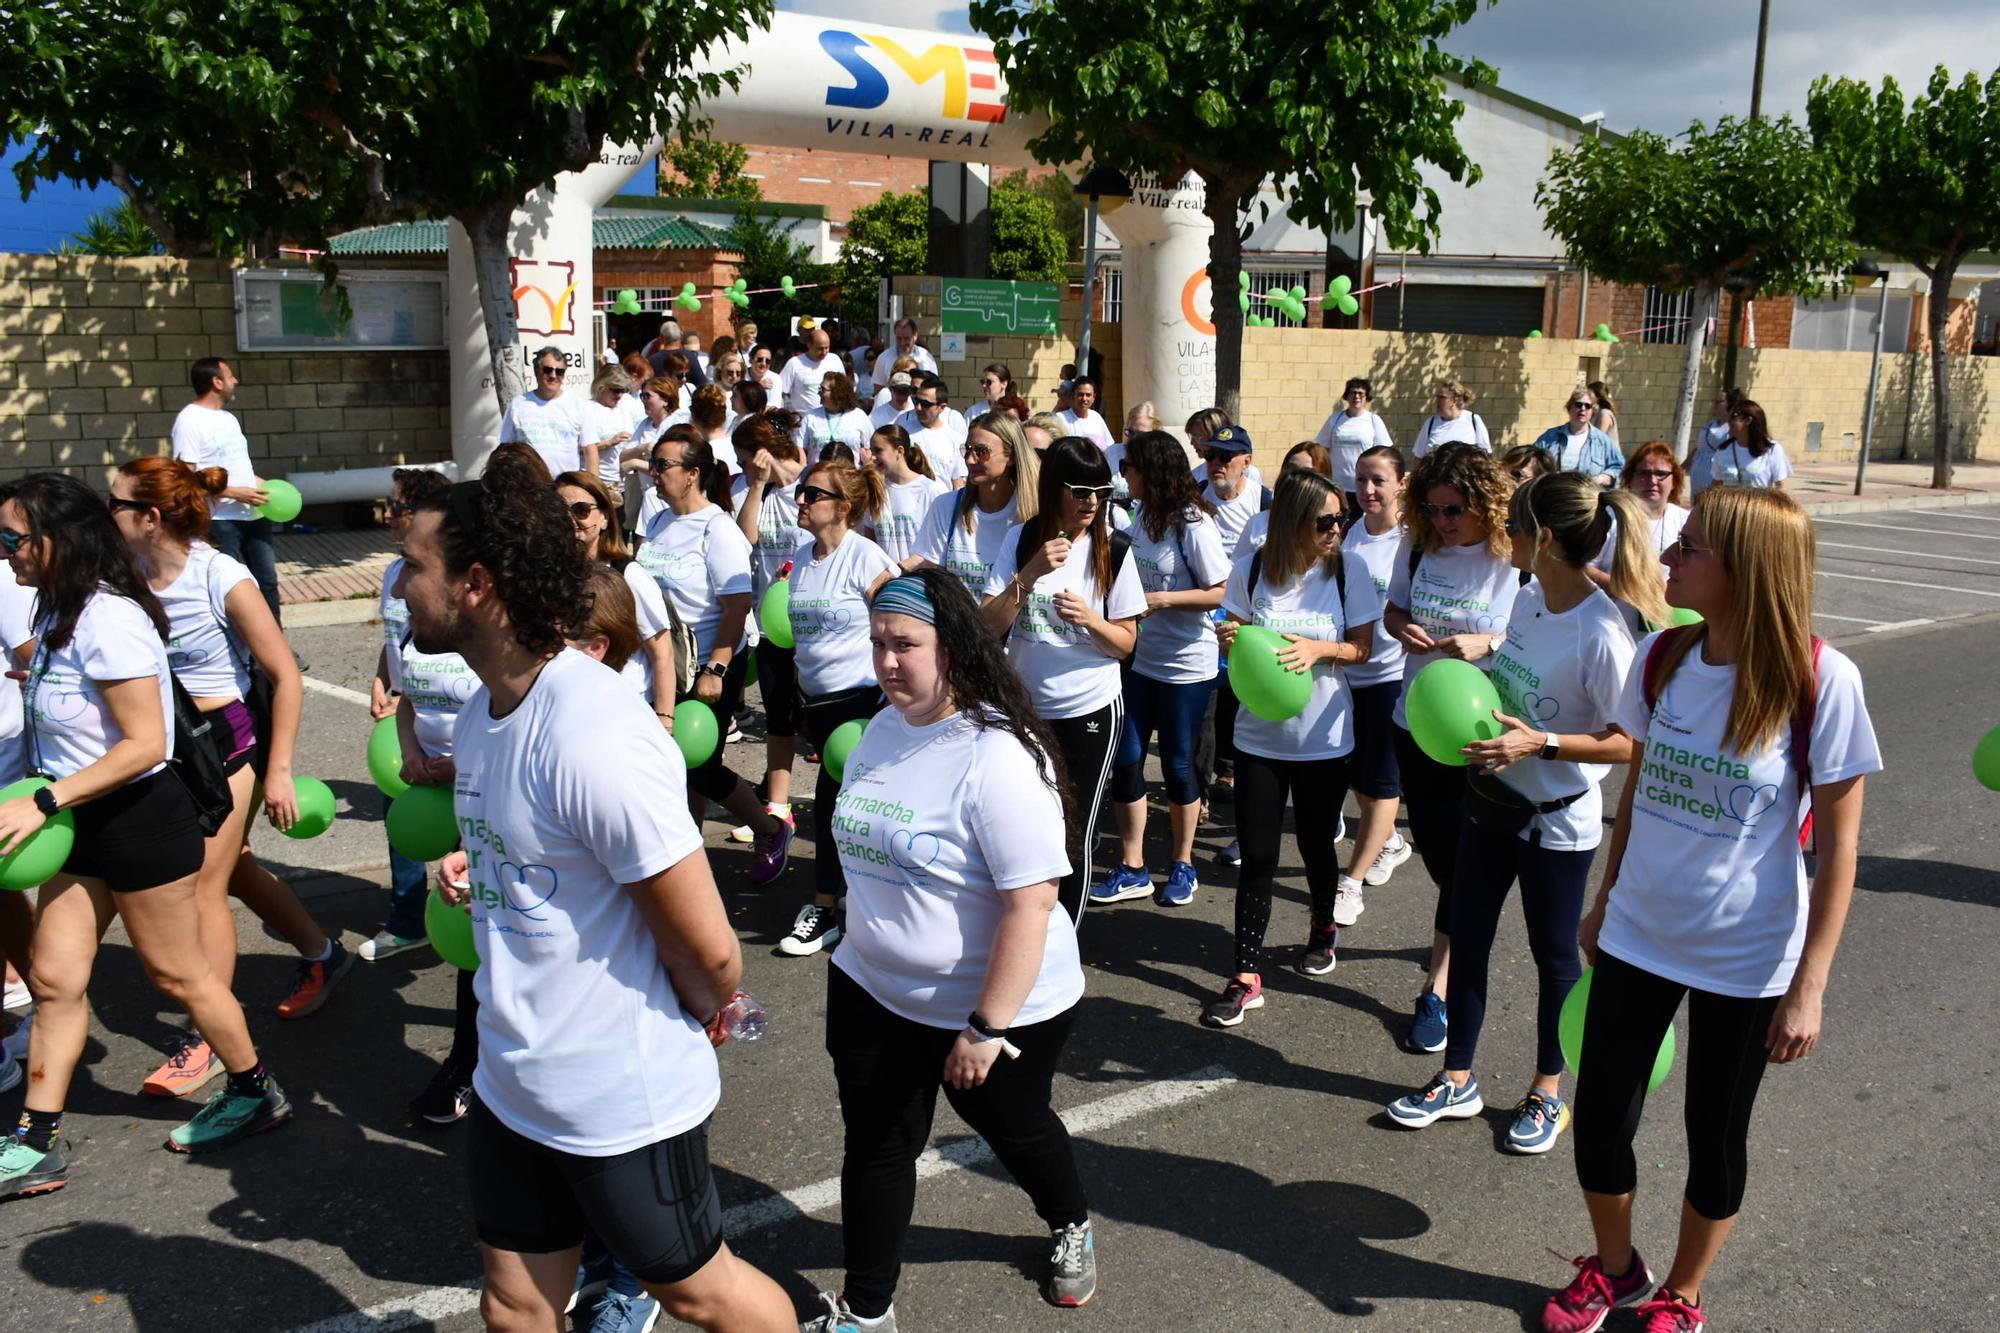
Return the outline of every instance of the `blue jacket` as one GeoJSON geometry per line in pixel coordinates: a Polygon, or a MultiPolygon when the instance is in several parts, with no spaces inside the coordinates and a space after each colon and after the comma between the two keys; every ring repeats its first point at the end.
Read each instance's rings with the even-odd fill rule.
{"type": "MultiPolygon", "coordinates": [[[[1593,426],[1588,428],[1588,434],[1577,470],[1587,475],[1609,474],[1616,481],[1622,472],[1626,460],[1617,445],[1601,430],[1593,426]]],[[[1569,432],[1566,425],[1559,425],[1549,429],[1536,439],[1535,444],[1551,453],[1560,463],[1569,441],[1569,432]]]]}

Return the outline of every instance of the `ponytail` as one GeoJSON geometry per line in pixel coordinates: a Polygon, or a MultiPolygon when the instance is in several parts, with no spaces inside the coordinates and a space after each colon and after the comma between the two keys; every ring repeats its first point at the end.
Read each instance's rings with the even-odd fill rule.
{"type": "Polygon", "coordinates": [[[906,430],[900,426],[890,423],[875,429],[870,439],[885,440],[902,451],[907,466],[918,475],[927,479],[936,479],[927,454],[921,447],[914,447],[906,430]]]}
{"type": "Polygon", "coordinates": [[[1629,491],[1608,488],[1599,493],[1597,514],[1587,528],[1587,537],[1600,551],[1608,539],[1613,514],[1617,521],[1617,539],[1611,567],[1609,593],[1615,600],[1633,607],[1648,624],[1665,625],[1672,613],[1665,599],[1664,579],[1660,572],[1659,555],[1650,539],[1652,517],[1640,500],[1629,491]]]}
{"type": "Polygon", "coordinates": [[[1521,530],[1532,535],[1538,554],[1545,538],[1562,561],[1579,568],[1590,564],[1606,546],[1615,516],[1618,530],[1609,590],[1613,598],[1636,609],[1649,623],[1664,623],[1669,616],[1658,558],[1649,539],[1651,517],[1635,495],[1621,490],[1599,490],[1592,480],[1578,473],[1558,472],[1534,477],[1517,487],[1509,504],[1508,518],[1521,530]]]}
{"type": "Polygon", "coordinates": [[[211,526],[210,498],[220,496],[229,484],[229,475],[224,468],[212,467],[197,471],[187,463],[169,457],[153,455],[132,460],[119,468],[119,475],[131,482],[132,499],[157,511],[165,532],[184,544],[207,536],[211,526]]]}
{"type": "Polygon", "coordinates": [[[825,483],[823,488],[837,492],[849,504],[848,525],[850,529],[859,529],[863,524],[878,525],[887,503],[887,483],[880,472],[872,468],[859,468],[845,458],[836,456],[823,459],[809,467],[799,480],[809,483],[813,477],[821,477],[825,483]]]}

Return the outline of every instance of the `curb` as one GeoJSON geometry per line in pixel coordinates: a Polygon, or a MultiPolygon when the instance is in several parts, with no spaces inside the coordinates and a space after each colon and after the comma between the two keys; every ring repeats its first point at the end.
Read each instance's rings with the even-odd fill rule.
{"type": "Polygon", "coordinates": [[[1809,515],[1825,514],[1830,515],[1907,510],[1935,509],[2000,504],[2000,492],[1978,491],[1952,491],[1937,494],[1905,497],[1852,498],[1809,501],[1794,494],[1809,515]]]}
{"type": "Polygon", "coordinates": [[[305,628],[374,622],[378,619],[379,605],[375,599],[346,598],[336,601],[302,602],[284,604],[284,623],[286,627],[305,628]]]}

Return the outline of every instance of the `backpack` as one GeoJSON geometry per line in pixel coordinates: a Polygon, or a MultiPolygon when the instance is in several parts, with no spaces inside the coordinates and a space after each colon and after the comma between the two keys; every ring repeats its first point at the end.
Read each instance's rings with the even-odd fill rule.
{"type": "Polygon", "coordinates": [[[233,657],[248,676],[249,684],[243,700],[255,723],[256,742],[252,762],[253,771],[261,777],[267,766],[272,724],[274,683],[231,624],[225,603],[228,590],[218,588],[213,577],[214,561],[210,562],[207,588],[212,612],[223,631],[233,657]]]}
{"type": "MultiPolygon", "coordinates": [[[[1790,755],[1798,781],[1803,818],[1800,825],[1799,838],[1802,851],[1813,850],[1813,815],[1810,804],[1812,788],[1809,755],[1810,738],[1816,715],[1820,657],[1825,643],[1815,634],[1812,638],[1812,672],[1810,688],[1795,709],[1790,726],[1790,755]]],[[[1656,707],[1667,683],[1662,674],[1662,651],[1669,643],[1692,631],[1693,626],[1677,626],[1661,631],[1655,639],[1642,667],[1642,695],[1649,713],[1656,707]]]]}
{"type": "MultiPolygon", "coordinates": [[[[1111,583],[1115,584],[1117,576],[1123,569],[1131,549],[1131,540],[1126,532],[1111,528],[1107,524],[1111,557],[1111,583]]],[[[1025,523],[1018,538],[1015,551],[1016,569],[1020,569],[1031,556],[1039,540],[1039,516],[1025,523]]],[[[1107,613],[1111,587],[1100,589],[1107,613]]]]}

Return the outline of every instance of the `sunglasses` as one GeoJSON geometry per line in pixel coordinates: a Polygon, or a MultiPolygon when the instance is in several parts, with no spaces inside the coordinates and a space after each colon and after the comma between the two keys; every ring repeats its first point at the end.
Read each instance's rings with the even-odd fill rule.
{"type": "Polygon", "coordinates": [[[537,367],[537,375],[544,377],[553,375],[560,376],[563,372],[563,367],[559,366],[543,365],[537,367]]]}
{"type": "Polygon", "coordinates": [[[1456,520],[1470,512],[1469,507],[1464,505],[1438,505],[1422,501],[1416,506],[1419,512],[1430,518],[1442,517],[1447,519],[1456,520]]]}
{"type": "Polygon", "coordinates": [[[391,500],[386,503],[386,511],[389,517],[394,518],[411,515],[416,512],[416,505],[399,501],[391,500]]]}
{"type": "Polygon", "coordinates": [[[29,539],[29,534],[0,530],[0,550],[10,556],[18,551],[29,539]]]}
{"type": "Polygon", "coordinates": [[[993,387],[1002,383],[999,380],[989,377],[981,379],[980,384],[984,387],[993,387]]]}
{"type": "Polygon", "coordinates": [[[993,451],[991,447],[968,445],[963,448],[963,454],[967,459],[975,461],[985,461],[991,458],[993,451]]]}
{"type": "Polygon", "coordinates": [[[568,503],[567,508],[573,520],[580,523],[597,510],[598,506],[594,502],[588,501],[568,503]]]}
{"type": "MultiPolygon", "coordinates": [[[[1682,558],[1712,550],[1713,548],[1705,544],[1694,542],[1683,534],[1666,549],[1682,558]]],[[[0,533],[0,542],[4,542],[5,537],[9,534],[0,533]]]]}
{"type": "Polygon", "coordinates": [[[796,490],[796,497],[800,507],[808,507],[822,500],[838,500],[846,498],[838,492],[802,483],[796,490]]]}
{"type": "Polygon", "coordinates": [[[655,474],[661,474],[676,468],[686,468],[692,466],[683,459],[656,457],[649,462],[649,470],[655,474]]]}
{"type": "Polygon", "coordinates": [[[918,398],[914,400],[916,406],[919,411],[938,407],[940,404],[936,399],[928,400],[918,398]]]}
{"type": "Polygon", "coordinates": [[[1522,526],[1514,520],[1510,518],[1504,523],[1504,530],[1507,536],[1512,537],[1520,535],[1524,530],[1522,526]]]}
{"type": "Polygon", "coordinates": [[[1337,530],[1341,523],[1341,515],[1335,514],[1322,514],[1315,517],[1315,529],[1318,534],[1324,536],[1337,530]]]}
{"type": "Polygon", "coordinates": [[[1218,468],[1227,468],[1237,455],[1236,454],[1219,451],[1204,452],[1203,457],[1204,461],[1211,469],[1218,468]]]}
{"type": "Polygon", "coordinates": [[[1673,470],[1645,469],[1639,469],[1634,472],[1635,479],[1670,480],[1674,475],[1673,470]]]}
{"type": "Polygon", "coordinates": [[[1573,402],[1567,404],[1570,411],[1583,410],[1592,410],[1595,404],[1588,402],[1573,402]]]}
{"type": "Polygon", "coordinates": [[[1075,484],[1064,487],[1071,498],[1079,504],[1100,502],[1113,493],[1115,488],[1111,485],[1094,486],[1075,484]]]}
{"type": "Polygon", "coordinates": [[[142,501],[122,498],[115,496],[107,496],[107,507],[114,513],[122,509],[144,514],[155,507],[142,501]]]}

